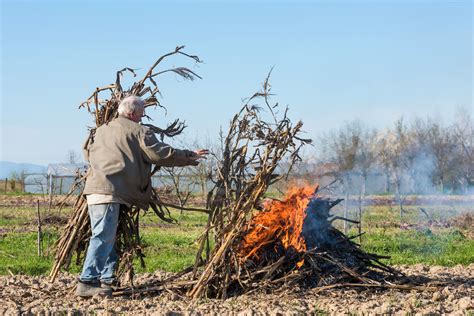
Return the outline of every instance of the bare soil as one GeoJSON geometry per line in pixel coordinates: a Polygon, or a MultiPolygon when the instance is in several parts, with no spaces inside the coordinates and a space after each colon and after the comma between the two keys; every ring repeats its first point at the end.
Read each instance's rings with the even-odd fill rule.
{"type": "MultiPolygon", "coordinates": [[[[0,207],[12,208],[33,207],[37,207],[37,201],[39,201],[41,207],[49,206],[49,197],[46,195],[10,195],[0,194],[0,207]]],[[[66,197],[66,195],[53,195],[51,203],[52,207],[55,207],[61,203],[66,197]]],[[[66,205],[73,205],[75,197],[71,197],[66,201],[66,205]]]]}
{"type": "MultiPolygon", "coordinates": [[[[37,207],[37,201],[39,201],[41,207],[48,207],[50,202],[48,195],[8,195],[0,193],[0,207],[10,208],[37,207]]],[[[176,205],[179,205],[179,200],[176,196],[173,191],[166,187],[157,189],[157,191],[160,197],[164,202],[176,205]]],[[[72,206],[78,196],[73,195],[68,197],[67,195],[52,195],[51,207],[56,207],[64,202],[65,206],[72,206]]],[[[187,205],[192,205],[202,207],[204,207],[206,203],[205,197],[201,196],[192,196],[186,201],[187,205]]]]}
{"type": "MultiPolygon", "coordinates": [[[[467,266],[444,267],[419,265],[396,267],[406,274],[415,278],[430,278],[432,284],[438,284],[435,291],[418,291],[362,289],[349,288],[333,289],[318,293],[317,289],[304,290],[291,289],[282,294],[268,293],[257,293],[231,298],[224,301],[218,300],[203,300],[193,303],[186,298],[171,292],[164,291],[151,295],[113,297],[109,299],[94,298],[80,299],[74,295],[75,285],[75,276],[68,274],[61,274],[53,285],[45,276],[38,277],[17,275],[0,277],[0,315],[63,314],[87,314],[92,313],[100,315],[118,314],[149,315],[205,315],[209,314],[248,315],[270,314],[275,315],[318,314],[322,313],[337,314],[396,314],[404,315],[408,313],[417,315],[436,314],[472,315],[474,311],[474,264],[467,266]]],[[[167,277],[169,273],[157,272],[153,274],[141,274],[136,277],[136,285],[145,284],[167,277]]]]}

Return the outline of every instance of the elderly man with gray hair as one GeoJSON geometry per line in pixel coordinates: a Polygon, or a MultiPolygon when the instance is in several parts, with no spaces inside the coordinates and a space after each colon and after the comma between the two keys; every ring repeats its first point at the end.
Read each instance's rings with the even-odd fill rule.
{"type": "Polygon", "coordinates": [[[93,143],[85,146],[84,151],[85,158],[91,163],[84,190],[87,201],[92,233],[82,272],[79,278],[76,292],[78,296],[85,297],[96,295],[110,296],[116,282],[114,273],[118,259],[115,248],[116,233],[119,215],[120,205],[134,205],[146,210],[149,206],[152,188],[151,181],[151,173],[152,165],[163,166],[176,166],[199,165],[199,159],[204,158],[208,154],[208,150],[202,149],[194,151],[176,149],[159,141],[151,130],[139,123],[144,114],[144,101],[135,96],[128,96],[120,102],[118,109],[119,116],[108,124],[103,125],[97,128],[93,143]]]}

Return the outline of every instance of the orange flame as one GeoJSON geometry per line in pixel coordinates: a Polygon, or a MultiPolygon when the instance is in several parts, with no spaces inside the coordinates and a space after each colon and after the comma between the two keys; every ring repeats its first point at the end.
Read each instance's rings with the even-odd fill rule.
{"type": "MultiPolygon", "coordinates": [[[[265,246],[271,244],[275,244],[278,240],[286,250],[293,248],[298,252],[306,251],[306,244],[302,235],[303,223],[306,215],[305,211],[315,191],[314,187],[307,186],[305,187],[294,187],[289,189],[283,200],[269,200],[264,203],[264,211],[259,212],[251,219],[246,233],[238,250],[238,255],[244,261],[252,257],[259,258],[261,249],[265,246]]],[[[301,261],[296,265],[299,267],[304,263],[301,261]]]]}

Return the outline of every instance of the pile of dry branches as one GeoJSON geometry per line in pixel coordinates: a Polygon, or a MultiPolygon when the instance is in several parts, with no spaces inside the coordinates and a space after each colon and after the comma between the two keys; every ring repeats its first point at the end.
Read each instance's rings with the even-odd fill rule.
{"type": "MultiPolygon", "coordinates": [[[[183,56],[197,63],[202,62],[197,56],[186,54],[183,50],[184,46],[179,46],[173,51],[162,56],[153,64],[144,77],[132,84],[128,90],[124,90],[121,83],[124,73],[129,72],[135,77],[135,71],[130,68],[125,68],[117,72],[115,83],[96,89],[88,99],[78,107],[85,108],[95,117],[95,127],[90,130],[90,134],[85,146],[93,142],[96,128],[111,121],[118,116],[118,105],[123,98],[129,95],[135,95],[141,97],[145,103],[145,108],[154,107],[163,107],[156,96],[161,94],[156,81],[157,76],[167,73],[174,73],[185,79],[192,80],[200,77],[193,71],[184,67],[180,67],[163,70],[158,70],[158,66],[166,59],[175,55],[183,56]]],[[[68,269],[74,254],[77,254],[76,259],[78,265],[82,264],[91,234],[86,197],[81,193],[77,198],[73,206],[73,214],[56,244],[56,251],[54,264],[50,276],[53,282],[61,268],[68,269]]],[[[117,273],[124,280],[132,280],[133,274],[133,258],[138,257],[144,266],[142,249],[140,245],[139,224],[140,209],[134,206],[121,208],[117,233],[117,249],[120,261],[117,273]]],[[[176,120],[164,130],[151,124],[143,124],[160,135],[162,140],[165,136],[173,137],[181,133],[185,127],[183,122],[176,120]]],[[[171,217],[166,203],[161,203],[158,195],[153,191],[150,206],[158,217],[168,222],[173,221],[171,217]]],[[[71,193],[75,191],[77,187],[83,187],[87,175],[83,175],[77,179],[71,193]]],[[[153,172],[159,171],[156,167],[153,172]]]]}

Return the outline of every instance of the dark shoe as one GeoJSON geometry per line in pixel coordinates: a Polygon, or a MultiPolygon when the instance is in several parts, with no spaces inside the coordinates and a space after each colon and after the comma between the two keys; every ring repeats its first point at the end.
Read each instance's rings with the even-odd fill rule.
{"type": "Polygon", "coordinates": [[[82,297],[91,297],[96,295],[105,297],[109,297],[112,296],[112,289],[102,288],[99,283],[95,282],[87,282],[79,280],[78,281],[78,282],[76,290],[76,295],[82,297]]]}
{"type": "Polygon", "coordinates": [[[101,288],[108,289],[112,290],[110,291],[115,291],[119,289],[120,287],[120,283],[116,280],[109,282],[100,281],[100,284],[101,288]]]}

